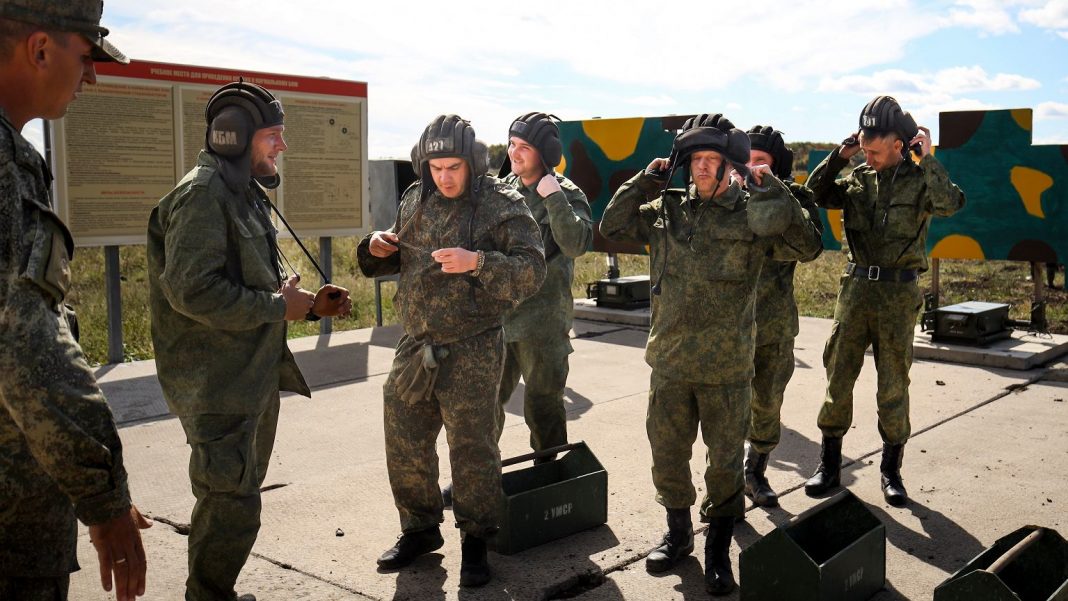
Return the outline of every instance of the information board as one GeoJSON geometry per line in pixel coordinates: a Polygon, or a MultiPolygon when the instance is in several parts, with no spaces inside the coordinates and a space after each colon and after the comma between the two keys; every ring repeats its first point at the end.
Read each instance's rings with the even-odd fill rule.
{"type": "Polygon", "coordinates": [[[367,163],[367,83],[140,61],[128,65],[97,63],[98,84],[85,87],[64,118],[54,123],[50,131],[56,181],[56,210],[70,228],[78,246],[144,244],[150,210],[194,166],[205,141],[206,119],[203,111],[212,93],[221,85],[241,79],[264,86],[280,99],[285,111],[285,138],[289,147],[278,159],[281,186],[270,195],[280,210],[300,236],[342,236],[366,234],[370,227],[367,163]]]}

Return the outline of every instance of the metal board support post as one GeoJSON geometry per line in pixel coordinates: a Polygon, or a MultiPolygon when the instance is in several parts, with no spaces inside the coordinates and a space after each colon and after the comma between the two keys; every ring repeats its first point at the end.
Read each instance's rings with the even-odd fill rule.
{"type": "Polygon", "coordinates": [[[124,359],[123,344],[121,294],[121,283],[119,246],[104,246],[105,264],[105,282],[107,310],[108,353],[107,357],[109,363],[122,363],[124,359]]]}
{"type": "MultiPolygon", "coordinates": [[[[319,238],[320,247],[319,252],[320,267],[327,278],[332,281],[333,280],[332,269],[332,238],[328,236],[319,238]]],[[[332,318],[324,318],[319,321],[320,335],[323,335],[332,333],[332,318]]]]}
{"type": "Polygon", "coordinates": [[[933,294],[935,299],[935,305],[936,307],[940,305],[940,258],[931,258],[931,294],[933,294]]]}

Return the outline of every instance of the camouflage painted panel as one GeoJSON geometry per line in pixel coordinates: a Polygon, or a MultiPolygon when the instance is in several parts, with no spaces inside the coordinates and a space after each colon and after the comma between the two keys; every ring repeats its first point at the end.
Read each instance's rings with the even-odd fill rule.
{"type": "MultiPolygon", "coordinates": [[[[668,157],[677,130],[690,115],[679,116],[609,119],[595,119],[583,121],[567,121],[559,124],[563,148],[563,158],[557,169],[581,188],[589,200],[594,221],[599,222],[606,206],[619,186],[645,168],[654,157],[668,157]]],[[[601,252],[645,253],[644,246],[610,242],[601,237],[598,228],[594,227],[594,250],[601,252]]],[[[680,174],[672,185],[683,186],[680,174]]]]}
{"type": "MultiPolygon", "coordinates": [[[[1032,109],[945,112],[940,114],[940,143],[934,154],[946,168],[951,178],[965,193],[967,200],[963,209],[951,217],[932,219],[927,241],[928,252],[933,258],[1006,260],[1065,263],[1068,258],[1068,175],[1068,145],[1032,145],[1032,109]]],[[[840,249],[842,236],[841,211],[823,211],[825,249],[840,249]]],[[[808,167],[810,173],[829,152],[815,151],[809,154],[808,167]]]]}
{"type": "MultiPolygon", "coordinates": [[[[928,253],[934,258],[1068,262],[1068,163],[1068,145],[1031,145],[1032,113],[1030,109],[948,112],[940,114],[940,145],[934,152],[968,199],[965,207],[951,218],[933,218],[927,240],[928,253]]],[[[599,221],[606,204],[620,184],[647,166],[651,158],[668,156],[675,131],[689,115],[679,116],[561,122],[560,127],[565,154],[558,169],[582,188],[589,198],[595,221],[599,221]]],[[[842,237],[841,211],[820,211],[824,224],[824,248],[839,251],[842,237]]],[[[642,252],[642,246],[607,243],[595,228],[594,251],[642,252]]],[[[812,171],[828,153],[814,150],[809,156],[808,171],[812,171]]]]}

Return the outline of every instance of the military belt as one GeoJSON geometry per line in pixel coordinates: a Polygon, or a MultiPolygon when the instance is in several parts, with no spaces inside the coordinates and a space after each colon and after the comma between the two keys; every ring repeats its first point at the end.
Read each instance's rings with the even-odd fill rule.
{"type": "Polygon", "coordinates": [[[877,266],[861,266],[854,263],[847,263],[845,271],[845,275],[851,276],[860,279],[865,279],[873,281],[910,282],[917,280],[918,276],[918,271],[914,269],[902,269],[884,268],[877,266]]]}

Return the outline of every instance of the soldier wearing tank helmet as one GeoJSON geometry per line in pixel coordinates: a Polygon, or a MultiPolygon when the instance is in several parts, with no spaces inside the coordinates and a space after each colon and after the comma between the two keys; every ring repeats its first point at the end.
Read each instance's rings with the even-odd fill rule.
{"type": "Polygon", "coordinates": [[[569,338],[573,314],[572,284],[575,260],[590,248],[593,236],[591,210],[584,192],[570,180],[554,171],[562,156],[560,137],[554,116],[534,112],[519,116],[509,128],[508,154],[511,170],[503,180],[519,190],[539,227],[545,252],[546,274],[544,282],[538,292],[521,303],[505,320],[506,358],[500,393],[500,420],[503,427],[504,408],[522,375],[524,383],[524,415],[530,431],[530,446],[536,451],[567,443],[567,435],[563,395],[569,369],[568,356],[573,351],[569,338]]]}
{"type": "Polygon", "coordinates": [[[884,443],[880,467],[882,491],[887,502],[897,507],[907,503],[907,494],[900,472],[905,444],[910,434],[908,385],[913,354],[912,335],[923,302],[917,276],[927,269],[926,236],[931,216],[950,216],[963,206],[966,198],[931,152],[930,130],[917,124],[891,96],[878,96],[860,111],[860,131],[843,141],[813,172],[808,182],[820,207],[842,210],[849,261],[841,281],[832,330],[823,355],[829,385],[817,420],[823,436],[820,465],[806,484],[806,492],[814,497],[840,485],[842,441],[852,422],[853,387],[863,364],[866,347],[873,346],[878,377],[878,428],[884,443]],[[851,157],[863,149],[866,162],[841,179],[836,178],[851,157]],[[913,159],[911,148],[921,157],[918,162],[913,159]]]}
{"type": "Polygon", "coordinates": [[[498,447],[497,394],[506,350],[502,325],[506,313],[540,288],[546,271],[541,235],[522,197],[514,188],[487,174],[489,153],[468,122],[455,115],[441,115],[426,127],[411,156],[420,179],[404,192],[393,228],[369,234],[358,246],[357,255],[362,272],[369,277],[400,274],[394,302],[404,329],[384,391],[384,421],[387,468],[403,534],[377,561],[382,570],[398,569],[445,544],[438,525],[443,521],[443,500],[438,487],[437,437],[442,427],[446,428],[452,474],[454,515],[462,536],[460,586],[482,586],[492,578],[487,556],[487,540],[498,531],[501,490],[501,467],[498,447]]]}
{"type": "MultiPolygon", "coordinates": [[[[780,412],[785,390],[794,370],[794,339],[799,331],[798,311],[794,297],[794,273],[798,261],[767,260],[764,265],[757,283],[756,316],[756,344],[754,356],[754,376],[752,384],[751,417],[744,464],[745,492],[760,507],[774,507],[778,505],[777,495],[768,482],[766,472],[770,453],[778,444],[780,437],[780,412]]],[[[751,143],[749,166],[766,165],[772,169],[773,174],[789,187],[791,192],[801,205],[812,226],[822,234],[822,221],[809,189],[795,182],[792,175],[793,153],[785,144],[782,133],[770,126],[756,125],[747,132],[751,143]]],[[[800,260],[805,261],[814,259],[824,250],[821,246],[813,248],[813,253],[800,260]]]]}
{"type": "Polygon", "coordinates": [[[51,194],[52,177],[47,163],[21,133],[26,123],[35,118],[60,119],[83,85],[96,83],[94,61],[129,62],[105,37],[109,31],[100,25],[103,6],[101,0],[4,0],[0,2],[0,599],[68,599],[69,574],[79,569],[76,553],[79,520],[86,525],[99,559],[101,584],[121,601],[127,601],[145,593],[146,559],[139,529],[151,525],[131,503],[120,438],[110,410],[77,341],[77,329],[72,310],[64,304],[71,287],[70,264],[74,246],[70,232],[53,210],[51,194]]]}
{"type": "Polygon", "coordinates": [[[233,599],[235,583],[257,537],[260,523],[260,493],[273,447],[278,417],[280,390],[311,396],[286,342],[287,321],[348,314],[352,303],[346,290],[327,284],[314,293],[300,288],[299,274],[284,274],[264,186],[278,186],[277,156],[285,150],[283,106],[266,88],[237,81],[220,87],[207,103],[205,145],[194,168],[154,207],[149,220],[147,250],[152,334],[158,377],[170,411],[179,418],[191,449],[189,475],[196,502],[191,516],[186,600],[233,599]]]}
{"type": "Polygon", "coordinates": [[[667,570],[693,551],[694,540],[690,509],[697,499],[688,464],[699,426],[706,446],[705,493],[699,509],[701,520],[709,524],[705,548],[705,586],[712,595],[726,595],[736,587],[729,556],[734,523],[744,512],[743,445],[749,423],[754,346],[754,309],[757,279],[766,258],[797,260],[815,255],[820,244],[820,234],[788,188],[766,164],[749,168],[750,138],[721,115],[702,115],[687,120],[675,139],[670,157],[653,159],[647,169],[620,186],[605,210],[599,229],[607,239],[649,244],[653,285],[652,320],[645,358],[652,370],[646,426],[653,458],[652,474],[657,501],[667,509],[668,531],[661,544],[648,555],[645,568],[653,573],[667,570]],[[669,188],[674,172],[681,171],[687,188],[669,188]],[[748,190],[731,178],[731,167],[745,180],[748,190]]]}

